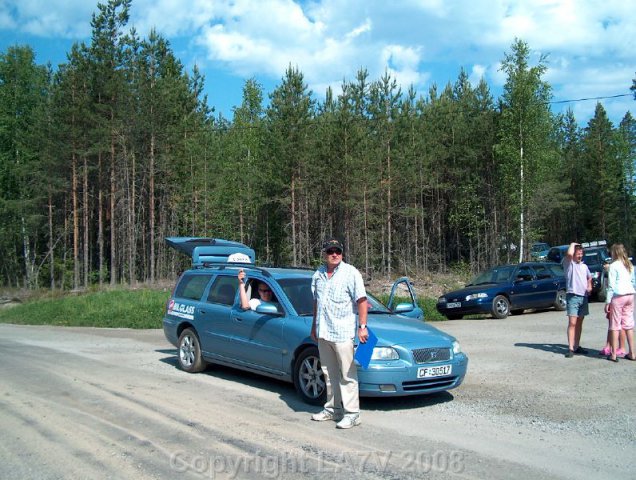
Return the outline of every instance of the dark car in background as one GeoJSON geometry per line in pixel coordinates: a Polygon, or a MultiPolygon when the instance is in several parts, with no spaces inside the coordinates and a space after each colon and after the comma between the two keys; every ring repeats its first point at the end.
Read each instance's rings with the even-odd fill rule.
{"type": "Polygon", "coordinates": [[[553,307],[557,310],[564,310],[566,305],[565,276],[562,268],[559,264],[544,262],[525,262],[519,264],[503,265],[492,268],[480,274],[462,289],[447,293],[439,297],[436,306],[438,311],[449,319],[459,319],[466,315],[475,314],[491,314],[494,318],[505,319],[509,314],[520,314],[526,309],[540,309],[553,307]]]}
{"type": "Polygon", "coordinates": [[[563,245],[551,247],[548,252],[547,256],[547,260],[550,261],[555,262],[560,264],[565,259],[569,245],[563,245]]]}
{"type": "MultiPolygon", "coordinates": [[[[600,241],[586,242],[581,243],[584,250],[583,262],[587,265],[592,275],[592,296],[601,301],[605,301],[606,297],[607,281],[607,271],[606,266],[611,260],[605,239],[600,241]]],[[[561,264],[566,256],[569,245],[554,246],[548,251],[547,260],[553,262],[561,264]]]]}
{"type": "Polygon", "coordinates": [[[606,266],[611,262],[611,256],[609,252],[605,240],[598,242],[583,243],[584,252],[583,261],[588,267],[592,275],[592,295],[598,300],[604,302],[607,294],[607,270],[606,266]]]}

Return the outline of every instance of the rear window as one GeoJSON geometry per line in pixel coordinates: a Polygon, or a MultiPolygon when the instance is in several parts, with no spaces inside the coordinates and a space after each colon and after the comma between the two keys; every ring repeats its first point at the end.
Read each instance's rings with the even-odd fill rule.
{"type": "Polygon", "coordinates": [[[197,301],[201,299],[207,285],[211,279],[211,275],[190,275],[186,274],[182,279],[175,292],[175,297],[183,298],[197,301]]]}

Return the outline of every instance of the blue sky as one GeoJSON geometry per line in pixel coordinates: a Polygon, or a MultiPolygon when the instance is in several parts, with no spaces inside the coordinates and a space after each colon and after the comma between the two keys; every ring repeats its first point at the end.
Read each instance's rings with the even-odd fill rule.
{"type": "MultiPolygon", "coordinates": [[[[299,67],[316,99],[321,100],[329,85],[338,93],[342,80],[353,80],[359,68],[367,68],[371,80],[377,80],[387,69],[405,90],[412,84],[420,95],[425,95],[434,82],[440,87],[456,80],[462,66],[475,86],[483,75],[497,98],[506,79],[499,70],[499,64],[516,37],[526,41],[533,52],[532,64],[542,54],[548,54],[548,70],[544,78],[553,86],[554,101],[626,95],[618,98],[601,100],[615,126],[629,109],[636,116],[636,104],[629,90],[636,73],[636,23],[633,18],[633,2],[621,0],[529,0],[525,1],[483,0],[304,0],[133,0],[130,23],[144,38],[153,27],[170,41],[174,52],[189,71],[196,64],[205,77],[209,105],[228,118],[232,118],[232,107],[240,105],[244,81],[254,76],[264,88],[266,96],[281,80],[288,65],[299,67]]],[[[29,44],[35,49],[38,64],[50,62],[55,67],[66,60],[66,54],[74,42],[90,42],[90,15],[97,10],[97,0],[0,0],[0,52],[15,44],[29,44]]],[[[554,112],[572,108],[580,126],[585,126],[595,110],[596,99],[553,105],[554,112]]]]}

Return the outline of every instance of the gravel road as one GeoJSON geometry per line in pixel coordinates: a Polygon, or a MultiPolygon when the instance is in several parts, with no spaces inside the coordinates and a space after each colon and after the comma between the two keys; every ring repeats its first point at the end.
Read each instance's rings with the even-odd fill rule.
{"type": "Polygon", "coordinates": [[[566,314],[552,311],[531,313],[502,320],[467,320],[439,323],[439,327],[457,337],[470,358],[469,372],[462,387],[445,394],[397,399],[362,399],[363,425],[347,431],[335,430],[335,424],[310,422],[309,416],[320,409],[300,403],[291,385],[222,367],[213,367],[201,374],[190,375],[176,368],[175,349],[165,341],[162,330],[103,329],[0,325],[0,479],[71,479],[322,478],[409,479],[413,478],[538,479],[636,478],[636,415],[633,404],[636,387],[636,362],[622,360],[616,365],[598,356],[607,331],[601,304],[596,303],[585,323],[582,344],[591,350],[588,355],[564,359],[566,314]]]}

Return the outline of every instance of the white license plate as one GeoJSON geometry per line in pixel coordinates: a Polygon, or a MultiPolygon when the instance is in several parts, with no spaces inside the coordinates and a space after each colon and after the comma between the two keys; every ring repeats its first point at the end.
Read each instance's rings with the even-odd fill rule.
{"type": "Polygon", "coordinates": [[[424,367],[418,368],[417,378],[425,378],[445,376],[450,375],[452,371],[452,365],[445,365],[441,366],[429,367],[424,367]]]}
{"type": "Polygon", "coordinates": [[[450,302],[452,303],[447,303],[447,308],[457,308],[461,307],[461,302],[450,302]]]}

